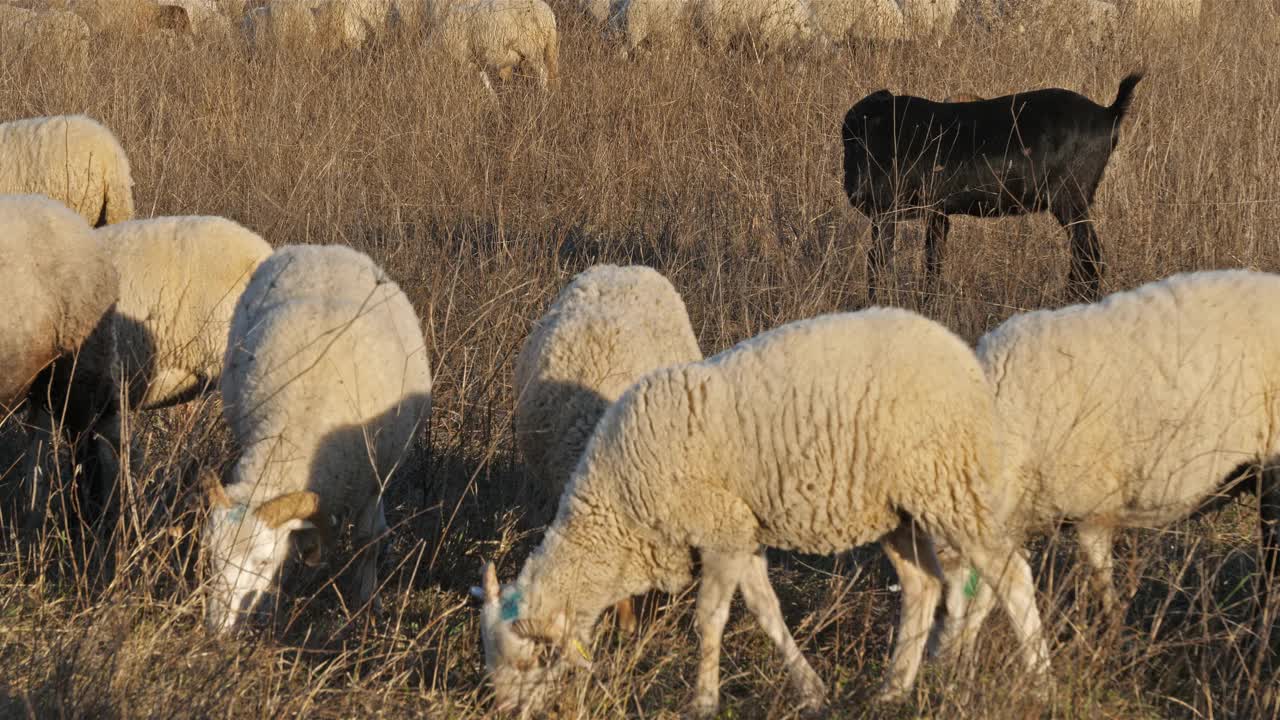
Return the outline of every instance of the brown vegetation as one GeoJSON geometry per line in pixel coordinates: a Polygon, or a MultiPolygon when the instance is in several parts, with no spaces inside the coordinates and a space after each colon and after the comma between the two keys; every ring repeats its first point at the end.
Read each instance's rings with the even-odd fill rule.
{"type": "MultiPolygon", "coordinates": [[[[841,191],[839,123],[850,104],[879,87],[935,98],[964,87],[987,97],[1027,88],[1062,85],[1109,103],[1119,77],[1141,65],[1148,71],[1095,205],[1112,291],[1187,269],[1241,267],[1280,270],[1280,114],[1279,27],[1268,6],[1243,0],[1209,4],[1199,34],[1166,43],[1121,38],[1114,46],[1066,50],[1053,26],[1006,37],[959,26],[942,46],[904,44],[844,46],[834,57],[759,61],[749,51],[718,57],[695,48],[625,61],[561,3],[561,88],[551,95],[515,82],[492,104],[474,76],[440,72],[407,33],[365,53],[250,58],[237,44],[95,35],[88,72],[0,52],[0,119],[84,111],[114,130],[132,158],[139,215],[209,213],[233,218],[273,243],[345,243],[371,254],[405,290],[421,315],[435,374],[435,412],[418,461],[396,477],[387,510],[394,531],[381,567],[383,614],[343,613],[334,592],[298,571],[272,630],[244,641],[207,638],[200,624],[198,470],[225,462],[227,448],[216,401],[128,418],[135,455],[114,540],[114,575],[106,579],[76,548],[75,513],[54,513],[34,546],[5,543],[0,565],[0,716],[69,717],[488,716],[476,613],[466,597],[484,558],[497,558],[502,577],[511,577],[537,537],[519,519],[526,478],[510,432],[512,361],[530,325],[569,276],[596,261],[650,263],[680,288],[708,355],[785,321],[864,305],[868,223],[850,210],[841,191]]],[[[1005,620],[996,618],[974,667],[932,664],[906,706],[869,705],[883,672],[898,604],[891,571],[874,550],[839,559],[776,555],[775,580],[792,630],[829,686],[838,717],[1237,717],[1251,712],[1251,693],[1268,682],[1246,660],[1257,514],[1238,509],[1166,530],[1125,534],[1116,579],[1128,603],[1123,620],[1106,626],[1074,602],[1077,565],[1037,544],[1033,558],[1053,649],[1055,693],[1047,706],[1031,698],[1005,620]]],[[[941,293],[928,312],[972,340],[1014,312],[1064,303],[1065,235],[1047,215],[991,221],[956,219],[941,293]]],[[[689,598],[679,597],[634,640],[601,631],[596,674],[562,699],[564,717],[654,716],[677,711],[689,696],[696,653],[689,598]]],[[[780,665],[755,623],[735,606],[724,661],[724,717],[786,717],[793,707],[780,665]]],[[[922,308],[919,229],[900,232],[895,303],[922,308]]]]}

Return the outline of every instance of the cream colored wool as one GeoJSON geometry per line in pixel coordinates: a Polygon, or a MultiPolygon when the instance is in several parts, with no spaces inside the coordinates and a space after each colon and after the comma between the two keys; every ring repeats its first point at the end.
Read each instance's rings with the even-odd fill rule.
{"type": "Polygon", "coordinates": [[[905,33],[903,13],[896,0],[810,0],[810,4],[823,30],[834,40],[855,39],[886,40],[902,39],[905,33]]]}
{"type": "Polygon", "coordinates": [[[555,506],[601,415],[631,384],[649,372],[702,358],[684,303],[669,280],[648,267],[600,265],[578,274],[559,294],[527,338],[515,363],[515,391],[517,395],[513,420],[517,444],[545,499],[555,506]]]}
{"type": "Polygon", "coordinates": [[[724,51],[734,42],[749,42],[755,50],[782,53],[810,48],[827,49],[829,41],[807,0],[689,0],[692,4],[693,22],[707,43],[713,50],[724,51]]]}
{"type": "Polygon", "coordinates": [[[349,4],[346,0],[322,0],[318,3],[299,0],[271,0],[266,4],[247,12],[242,22],[242,30],[249,44],[256,49],[309,48],[328,50],[357,50],[369,40],[374,31],[359,12],[369,7],[349,4]]]}
{"type": "MultiPolygon", "coordinates": [[[[980,339],[978,353],[996,390],[997,405],[1008,439],[1009,484],[1000,513],[1016,536],[1052,530],[1059,520],[1075,520],[1082,550],[1107,605],[1115,605],[1111,551],[1113,531],[1126,527],[1160,527],[1186,517],[1220,492],[1222,483],[1237,466],[1275,460],[1280,446],[1280,364],[1280,276],[1246,271],[1185,273],[1110,296],[1097,303],[1029,313],[1013,317],[980,339]]],[[[966,584],[964,564],[952,561],[949,569],[948,618],[943,636],[944,649],[952,653],[972,645],[991,600],[983,591],[972,604],[960,589],[966,584]]]]}
{"type": "Polygon", "coordinates": [[[905,31],[908,37],[919,39],[930,39],[939,43],[949,33],[960,5],[959,0],[901,0],[905,31]]]}
{"type": "Polygon", "coordinates": [[[77,115],[33,118],[0,123],[0,194],[41,194],[63,203],[93,225],[116,223],[132,218],[134,210],[129,162],[120,144],[108,129],[88,117],[77,115]]]}
{"type": "Polygon", "coordinates": [[[0,4],[0,45],[4,45],[4,51],[10,58],[31,55],[40,58],[45,58],[63,68],[84,71],[88,66],[89,44],[89,29],[84,20],[72,12],[54,9],[44,10],[31,10],[0,4]]]}
{"type": "Polygon", "coordinates": [[[491,73],[507,81],[517,68],[525,68],[535,76],[540,87],[547,90],[557,84],[559,55],[556,19],[551,7],[541,0],[461,0],[440,10],[436,27],[428,38],[429,45],[456,63],[478,69],[484,86],[492,93],[491,73]]]}
{"type": "Polygon", "coordinates": [[[825,690],[788,633],[765,571],[762,545],[824,555],[879,540],[897,569],[903,588],[902,624],[883,696],[891,699],[911,688],[941,591],[941,575],[929,541],[935,535],[959,544],[985,577],[995,578],[1024,646],[1025,660],[1039,672],[1047,662],[1029,569],[992,516],[986,498],[1001,482],[992,391],[971,349],[942,326],[904,310],[875,309],[793,323],[765,333],[705,361],[656,371],[632,386],[602,417],[561,501],[558,516],[512,586],[501,592],[486,572],[482,630],[489,672],[500,706],[537,708],[555,684],[563,665],[539,667],[539,644],[568,645],[560,657],[575,659],[575,644],[588,644],[599,612],[619,599],[656,587],[673,592],[690,583],[692,550],[702,557],[697,626],[703,642],[694,708],[703,714],[713,713],[718,703],[719,643],[735,586],[780,651],[804,705],[821,705],[825,690]]]}
{"type": "Polygon", "coordinates": [[[691,28],[693,0],[621,0],[610,20],[611,29],[622,36],[626,53],[633,54],[644,45],[650,47],[676,44],[683,39],[687,39],[691,28]]]}
{"type": "Polygon", "coordinates": [[[221,374],[232,313],[256,266],[271,253],[271,248],[261,237],[232,221],[216,217],[189,216],[138,220],[105,227],[95,232],[120,275],[120,296],[115,315],[116,335],[119,345],[120,376],[127,382],[132,406],[152,409],[185,402],[217,384],[221,374]]]}
{"type": "Polygon", "coordinates": [[[9,309],[0,338],[0,417],[7,416],[29,397],[33,431],[26,465],[22,471],[23,483],[35,483],[23,493],[36,511],[28,516],[28,524],[41,521],[47,484],[36,478],[41,446],[46,447],[59,423],[70,437],[93,431],[102,442],[83,442],[83,451],[96,444],[102,476],[91,480],[109,482],[116,472],[112,458],[119,442],[119,423],[112,372],[115,343],[109,318],[118,292],[116,272],[83,219],[58,202],[39,195],[0,195],[0,264],[10,275],[0,291],[0,302],[9,309]],[[48,370],[57,361],[55,373],[48,370]]]}
{"type": "Polygon", "coordinates": [[[214,578],[205,621],[212,631],[233,628],[275,585],[287,555],[292,531],[354,523],[354,549],[368,548],[354,566],[356,607],[371,600],[376,586],[376,542],[386,528],[381,496],[387,483],[408,452],[431,407],[431,376],[419,320],[404,293],[367,256],[344,246],[285,246],[261,263],[238,301],[232,323],[221,387],[225,416],[240,451],[225,488],[212,486],[213,507],[203,538],[214,578]]]}

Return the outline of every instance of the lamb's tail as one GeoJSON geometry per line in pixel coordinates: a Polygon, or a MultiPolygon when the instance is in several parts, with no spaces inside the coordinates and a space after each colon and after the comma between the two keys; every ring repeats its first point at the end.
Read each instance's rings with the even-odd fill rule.
{"type": "Polygon", "coordinates": [[[1117,95],[1114,101],[1108,108],[1117,122],[1125,117],[1128,111],[1132,100],[1135,87],[1144,76],[1144,72],[1138,71],[1126,76],[1120,83],[1117,95]]]}
{"type": "Polygon", "coordinates": [[[547,82],[548,88],[553,89],[557,88],[559,83],[558,56],[558,32],[553,24],[546,36],[543,48],[543,58],[547,76],[547,82]]]}

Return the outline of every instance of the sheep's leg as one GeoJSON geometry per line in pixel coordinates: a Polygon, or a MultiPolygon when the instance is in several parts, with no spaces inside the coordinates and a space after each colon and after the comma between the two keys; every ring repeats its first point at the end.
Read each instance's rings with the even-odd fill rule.
{"type": "Polygon", "coordinates": [[[1029,565],[1011,545],[996,549],[971,545],[963,549],[984,582],[990,585],[1008,614],[1023,651],[1025,664],[1031,672],[1042,676],[1048,674],[1048,647],[1043,635],[1040,617],[1035,601],[1035,588],[1029,565]]]}
{"type": "Polygon", "coordinates": [[[875,304],[877,300],[877,294],[884,272],[891,264],[893,260],[896,229],[894,221],[876,217],[872,222],[872,244],[868,252],[867,265],[868,298],[870,303],[875,304]]]}
{"type": "Polygon", "coordinates": [[[792,684],[803,699],[803,706],[816,709],[823,705],[826,695],[825,684],[806,660],[786,625],[778,599],[769,581],[766,558],[762,552],[752,556],[747,565],[747,573],[743,578],[739,587],[749,610],[753,613],[768,636],[781,652],[792,684]]]}
{"type": "Polygon", "coordinates": [[[749,570],[748,563],[750,556],[742,553],[724,553],[708,550],[700,550],[702,565],[696,612],[696,621],[700,638],[700,653],[695,694],[691,709],[692,714],[698,717],[713,716],[718,708],[721,640],[728,618],[732,598],[739,581],[749,570]]]}
{"type": "Polygon", "coordinates": [[[929,655],[956,659],[963,657],[971,653],[982,625],[994,605],[995,599],[990,584],[981,582],[969,561],[948,543],[942,542],[937,545],[938,554],[945,579],[945,617],[930,639],[929,655]]]}
{"type": "Polygon", "coordinates": [[[493,100],[497,100],[498,98],[497,93],[490,79],[486,70],[481,69],[479,73],[483,85],[493,100]]]}
{"type": "Polygon", "coordinates": [[[376,573],[379,547],[382,537],[388,530],[382,501],[379,496],[366,504],[358,518],[353,540],[359,556],[355,566],[355,588],[358,607],[374,601],[371,610],[375,613],[381,612],[375,596],[377,585],[376,573]]]}
{"type": "Polygon", "coordinates": [[[913,686],[941,596],[942,586],[942,574],[930,537],[913,522],[907,521],[883,537],[880,542],[897,573],[902,590],[902,606],[897,637],[887,677],[877,699],[882,702],[898,700],[913,686]]]}
{"type": "Polygon", "coordinates": [[[946,242],[950,227],[949,219],[947,215],[939,213],[931,215],[927,221],[925,243],[925,291],[930,299],[937,295],[941,274],[946,242]]]}
{"type": "Polygon", "coordinates": [[[1114,528],[1083,522],[1078,524],[1076,530],[1081,551],[1090,569],[1090,583],[1101,598],[1103,612],[1106,617],[1112,616],[1118,606],[1118,600],[1114,585],[1113,572],[1113,544],[1114,528]]]}
{"type": "Polygon", "coordinates": [[[633,598],[626,598],[617,602],[614,607],[616,619],[619,630],[627,634],[634,634],[637,627],[637,620],[633,602],[633,598]]]}
{"type": "Polygon", "coordinates": [[[1068,279],[1069,291],[1085,302],[1096,300],[1100,295],[1101,276],[1103,271],[1101,243],[1089,214],[1087,206],[1080,207],[1073,201],[1053,208],[1053,215],[1068,232],[1071,240],[1071,268],[1068,279]]]}

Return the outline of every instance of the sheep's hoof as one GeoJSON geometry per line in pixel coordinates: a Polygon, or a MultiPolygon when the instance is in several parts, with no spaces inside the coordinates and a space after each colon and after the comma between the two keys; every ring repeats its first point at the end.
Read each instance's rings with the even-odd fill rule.
{"type": "Polygon", "coordinates": [[[714,717],[718,710],[718,698],[714,696],[700,695],[694,698],[687,708],[685,715],[690,718],[701,719],[714,717]]]}
{"type": "Polygon", "coordinates": [[[800,708],[811,711],[819,710],[825,705],[827,693],[826,685],[812,668],[805,668],[805,670],[797,675],[794,682],[800,697],[800,708]]]}
{"type": "Polygon", "coordinates": [[[891,682],[887,682],[877,694],[874,699],[876,703],[885,704],[899,703],[905,700],[909,690],[891,682]]]}

